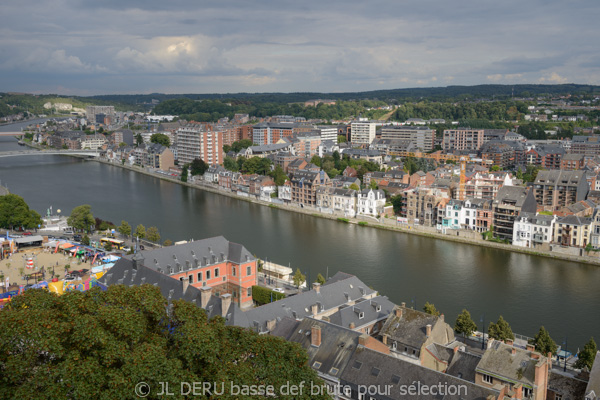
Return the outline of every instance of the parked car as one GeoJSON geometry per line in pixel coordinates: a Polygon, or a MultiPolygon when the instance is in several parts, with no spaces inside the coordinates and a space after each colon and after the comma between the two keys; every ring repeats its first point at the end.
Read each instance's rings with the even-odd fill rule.
{"type": "Polygon", "coordinates": [[[71,230],[68,230],[64,231],[64,234],[69,235],[73,235],[74,233],[75,232],[71,230]]]}
{"type": "Polygon", "coordinates": [[[79,234],[75,234],[73,237],[74,240],[76,241],[80,241],[82,240],[82,236],[79,234]]]}
{"type": "Polygon", "coordinates": [[[22,234],[25,236],[30,236],[33,234],[31,232],[27,231],[22,234]]]}
{"type": "Polygon", "coordinates": [[[275,292],[281,293],[285,293],[285,291],[281,288],[274,288],[276,289],[271,289],[275,292]]]}

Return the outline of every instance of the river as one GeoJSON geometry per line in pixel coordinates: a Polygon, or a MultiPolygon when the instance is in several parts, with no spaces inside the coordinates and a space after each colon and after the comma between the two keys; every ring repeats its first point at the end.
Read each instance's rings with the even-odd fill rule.
{"type": "MultiPolygon", "coordinates": [[[[445,241],[342,223],[262,206],[186,187],[108,165],[62,156],[39,156],[0,158],[0,184],[7,186],[11,192],[22,196],[32,208],[44,214],[49,206],[67,216],[74,207],[83,204],[91,204],[94,215],[119,225],[122,219],[133,225],[157,226],[163,240],[199,239],[219,235],[242,244],[259,257],[301,269],[314,280],[318,273],[331,276],[338,270],[356,275],[367,284],[396,303],[405,302],[421,308],[426,301],[434,303],[451,325],[462,308],[468,308],[481,331],[481,316],[485,314],[486,324],[502,315],[517,333],[533,336],[543,324],[559,345],[567,335],[570,351],[582,346],[591,336],[600,337],[600,267],[445,241]]],[[[0,136],[0,151],[20,149],[14,138],[0,136]]],[[[0,131],[15,131],[21,126],[0,126],[0,131]]]]}

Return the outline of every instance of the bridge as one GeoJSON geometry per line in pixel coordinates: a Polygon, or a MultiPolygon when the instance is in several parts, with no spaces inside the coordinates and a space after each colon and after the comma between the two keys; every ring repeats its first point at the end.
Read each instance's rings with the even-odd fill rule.
{"type": "Polygon", "coordinates": [[[22,136],[26,133],[21,131],[17,131],[15,132],[0,132],[0,136],[22,136]]]}
{"type": "Polygon", "coordinates": [[[74,155],[82,156],[97,157],[101,154],[99,150],[61,150],[57,149],[55,150],[32,150],[14,151],[10,151],[0,152],[0,158],[5,157],[25,156],[34,155],[61,155],[76,156],[74,155]]]}

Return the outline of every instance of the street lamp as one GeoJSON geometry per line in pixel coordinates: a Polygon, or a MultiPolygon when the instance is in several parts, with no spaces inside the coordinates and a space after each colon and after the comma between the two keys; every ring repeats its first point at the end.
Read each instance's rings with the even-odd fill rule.
{"type": "Polygon", "coordinates": [[[564,363],[563,372],[566,372],[567,358],[567,349],[568,339],[566,335],[563,344],[565,345],[564,354],[564,363]]]}
{"type": "Polygon", "coordinates": [[[480,321],[481,322],[482,322],[483,329],[482,332],[482,350],[486,349],[485,348],[485,313],[481,316],[480,321]]]}

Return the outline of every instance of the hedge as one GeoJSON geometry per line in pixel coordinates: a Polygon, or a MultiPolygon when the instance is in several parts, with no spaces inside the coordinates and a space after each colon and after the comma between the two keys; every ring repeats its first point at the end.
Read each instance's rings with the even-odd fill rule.
{"type": "Polygon", "coordinates": [[[279,293],[264,287],[258,286],[252,286],[252,298],[256,303],[261,305],[265,304],[270,303],[272,297],[272,301],[276,301],[282,299],[286,297],[284,293],[279,293]]]}

